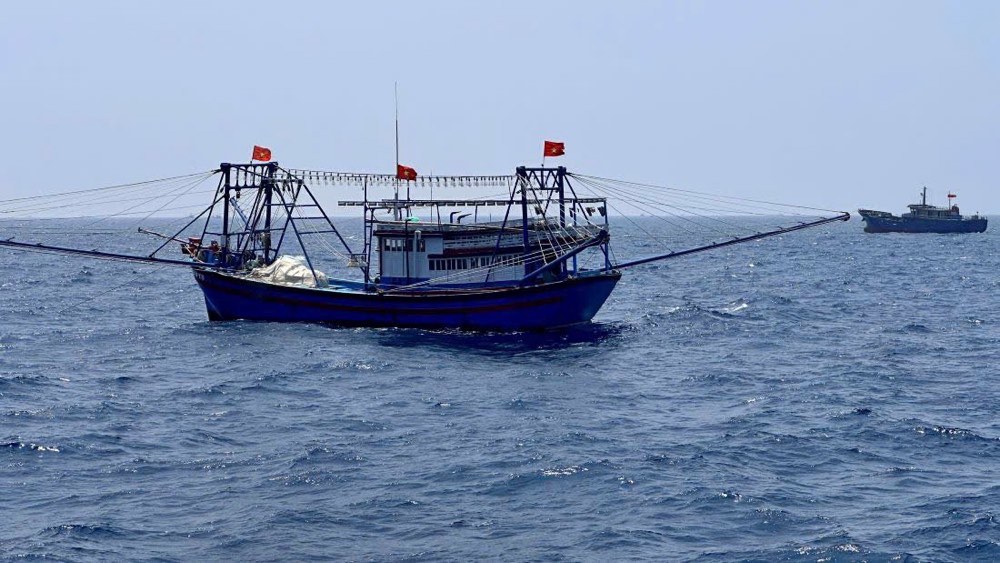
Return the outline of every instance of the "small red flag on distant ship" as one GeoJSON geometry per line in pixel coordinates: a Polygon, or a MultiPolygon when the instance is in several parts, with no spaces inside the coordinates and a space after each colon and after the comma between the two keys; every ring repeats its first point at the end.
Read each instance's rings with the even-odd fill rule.
{"type": "Polygon", "coordinates": [[[406,180],[411,181],[417,179],[417,173],[415,169],[410,167],[397,164],[397,171],[396,175],[398,179],[406,180]]]}
{"type": "Polygon", "coordinates": [[[954,194],[950,192],[947,195],[947,197],[950,199],[958,197],[954,194]]]}
{"type": "Polygon", "coordinates": [[[543,156],[546,157],[555,157],[565,155],[565,142],[544,141],[543,156]]]}
{"type": "Polygon", "coordinates": [[[252,153],[251,161],[255,160],[258,161],[266,162],[270,161],[271,157],[271,150],[268,148],[254,145],[252,153]]]}

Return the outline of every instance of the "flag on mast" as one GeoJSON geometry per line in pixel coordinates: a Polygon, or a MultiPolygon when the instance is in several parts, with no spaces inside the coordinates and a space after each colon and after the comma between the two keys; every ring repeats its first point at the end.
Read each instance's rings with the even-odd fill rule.
{"type": "Polygon", "coordinates": [[[402,180],[412,181],[417,179],[417,173],[415,169],[407,166],[397,164],[397,168],[396,177],[402,180]]]}
{"type": "Polygon", "coordinates": [[[555,157],[565,155],[565,142],[544,141],[543,152],[543,157],[555,157]]]}
{"type": "Polygon", "coordinates": [[[256,145],[253,146],[251,161],[257,161],[266,162],[270,161],[271,157],[271,150],[268,148],[256,145]]]}

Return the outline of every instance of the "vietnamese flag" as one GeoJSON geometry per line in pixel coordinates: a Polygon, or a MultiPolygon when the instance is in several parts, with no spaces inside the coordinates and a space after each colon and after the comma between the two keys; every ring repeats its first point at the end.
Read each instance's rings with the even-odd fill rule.
{"type": "Polygon", "coordinates": [[[397,167],[396,178],[409,181],[416,180],[417,176],[416,170],[410,167],[404,166],[397,163],[397,167]]]}
{"type": "Polygon", "coordinates": [[[548,141],[544,141],[543,156],[546,157],[555,157],[565,155],[565,143],[561,142],[548,141]]]}
{"type": "Polygon", "coordinates": [[[271,149],[263,147],[255,145],[254,144],[251,160],[266,162],[270,161],[271,157],[271,149]]]}

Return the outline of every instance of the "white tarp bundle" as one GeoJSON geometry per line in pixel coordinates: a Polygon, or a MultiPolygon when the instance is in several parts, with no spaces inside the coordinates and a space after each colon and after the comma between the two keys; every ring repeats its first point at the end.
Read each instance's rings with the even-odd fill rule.
{"type": "Polygon", "coordinates": [[[329,286],[327,276],[323,273],[317,270],[315,280],[312,273],[303,256],[289,256],[285,255],[278,258],[269,266],[252,269],[250,276],[271,283],[286,285],[298,285],[310,287],[325,287],[329,286]]]}

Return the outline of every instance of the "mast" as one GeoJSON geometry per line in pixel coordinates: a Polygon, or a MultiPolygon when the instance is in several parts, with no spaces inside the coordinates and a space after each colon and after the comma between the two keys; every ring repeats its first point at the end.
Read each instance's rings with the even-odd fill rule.
{"type": "MultiPolygon", "coordinates": [[[[531,267],[528,260],[530,246],[527,192],[529,179],[526,167],[517,167],[517,175],[522,181],[520,182],[521,188],[522,229],[522,261],[525,274],[529,273],[531,267]]],[[[539,181],[544,185],[544,176],[541,176],[539,181]]],[[[500,237],[504,236],[501,229],[500,237]]]]}
{"type": "MultiPolygon", "coordinates": [[[[409,283],[410,275],[410,266],[411,254],[408,246],[412,244],[409,238],[408,225],[408,220],[409,212],[408,207],[405,217],[399,204],[399,130],[398,107],[398,82],[394,82],[395,136],[396,177],[395,182],[395,216],[396,220],[403,220],[404,229],[403,246],[403,252],[405,276],[406,282],[409,283]]],[[[409,180],[407,180],[407,201],[409,204],[409,180]]]]}
{"type": "Polygon", "coordinates": [[[926,186],[924,186],[922,192],[922,205],[926,206],[926,193],[927,189],[926,186]]]}
{"type": "Polygon", "coordinates": [[[223,188],[223,211],[222,222],[223,220],[221,239],[221,245],[223,249],[227,249],[229,244],[229,211],[230,203],[229,198],[231,182],[231,168],[227,166],[223,168],[224,170],[224,178],[225,180],[223,188]]]}
{"type": "Polygon", "coordinates": [[[399,131],[398,108],[398,83],[394,82],[394,98],[395,120],[395,151],[396,177],[394,185],[395,190],[394,203],[394,218],[399,221],[401,217],[399,206],[399,162],[399,131]]]}
{"type": "Polygon", "coordinates": [[[270,257],[271,245],[271,234],[273,198],[273,179],[269,173],[267,178],[261,183],[264,190],[263,204],[265,213],[264,220],[264,232],[259,236],[262,243],[263,256],[264,264],[269,266],[272,262],[270,257]]]}

